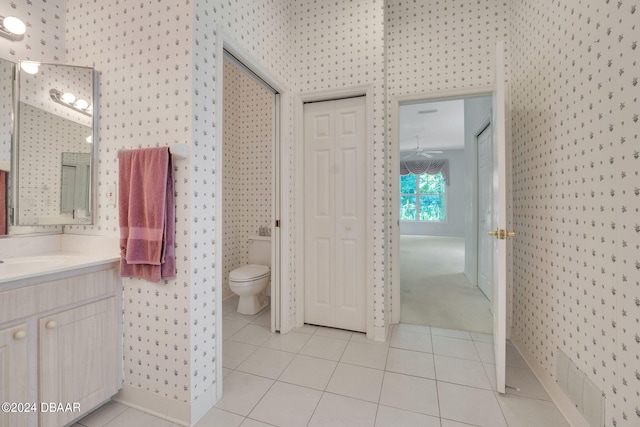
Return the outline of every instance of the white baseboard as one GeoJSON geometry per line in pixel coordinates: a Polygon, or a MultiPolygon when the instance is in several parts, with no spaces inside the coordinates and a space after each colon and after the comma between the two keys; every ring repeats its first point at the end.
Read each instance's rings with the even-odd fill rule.
{"type": "Polygon", "coordinates": [[[524,344],[516,339],[512,338],[511,341],[541,384],[567,421],[573,427],[590,427],[588,423],[557,383],[545,370],[537,361],[533,355],[529,352],[524,344]]]}
{"type": "Polygon", "coordinates": [[[168,398],[133,386],[123,385],[123,388],[114,396],[112,400],[169,421],[184,426],[191,426],[191,406],[188,402],[183,402],[168,398]]]}

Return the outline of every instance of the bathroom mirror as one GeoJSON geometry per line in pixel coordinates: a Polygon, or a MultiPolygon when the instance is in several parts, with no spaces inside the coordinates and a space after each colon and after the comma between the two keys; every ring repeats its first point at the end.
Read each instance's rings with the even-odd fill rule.
{"type": "Polygon", "coordinates": [[[93,68],[54,64],[40,64],[26,72],[22,62],[17,72],[17,91],[18,95],[16,129],[14,149],[12,185],[13,195],[13,225],[52,225],[91,224],[95,210],[93,196],[95,192],[94,164],[97,152],[95,110],[97,103],[97,75],[93,68]]]}
{"type": "Polygon", "coordinates": [[[0,98],[0,235],[7,235],[8,201],[9,177],[11,166],[11,149],[13,126],[13,76],[15,65],[13,62],[4,59],[0,59],[0,93],[2,94],[0,98]]]}

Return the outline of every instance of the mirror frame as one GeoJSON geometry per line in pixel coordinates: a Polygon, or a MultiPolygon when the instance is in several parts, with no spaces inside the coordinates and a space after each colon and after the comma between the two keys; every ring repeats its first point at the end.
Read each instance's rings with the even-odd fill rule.
{"type": "Polygon", "coordinates": [[[91,128],[92,134],[92,147],[90,159],[90,177],[91,181],[89,185],[90,209],[86,221],[50,223],[46,224],[30,224],[20,223],[18,216],[20,202],[18,189],[20,177],[18,173],[20,160],[19,147],[21,137],[20,120],[20,99],[21,89],[20,85],[21,67],[21,62],[34,62],[20,60],[14,67],[13,104],[13,131],[11,145],[11,173],[9,178],[11,188],[9,202],[8,223],[12,226],[27,226],[32,227],[70,225],[94,225],[98,206],[97,196],[98,174],[97,168],[98,162],[98,151],[99,85],[99,72],[93,67],[56,63],[40,63],[41,65],[73,67],[92,71],[92,124],[91,128]]]}

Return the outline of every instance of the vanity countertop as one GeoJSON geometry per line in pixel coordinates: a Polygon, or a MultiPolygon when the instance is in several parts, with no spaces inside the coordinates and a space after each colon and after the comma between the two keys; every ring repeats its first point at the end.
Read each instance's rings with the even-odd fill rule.
{"type": "Polygon", "coordinates": [[[0,264],[0,291],[28,285],[44,281],[42,276],[47,276],[53,280],[78,270],[90,269],[120,261],[120,257],[116,254],[93,254],[59,251],[31,256],[5,257],[0,264]]]}

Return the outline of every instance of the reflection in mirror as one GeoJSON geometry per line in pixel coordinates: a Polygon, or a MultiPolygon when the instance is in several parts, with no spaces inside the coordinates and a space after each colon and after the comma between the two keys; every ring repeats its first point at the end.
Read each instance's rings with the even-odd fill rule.
{"type": "Polygon", "coordinates": [[[78,217],[86,216],[89,209],[89,205],[90,167],[91,157],[89,153],[75,153],[63,152],[62,157],[61,184],[61,204],[60,211],[64,214],[72,214],[75,212],[78,217]]]}
{"type": "Polygon", "coordinates": [[[0,59],[0,158],[0,235],[7,235],[8,201],[8,186],[11,161],[11,147],[13,123],[13,81],[14,63],[8,60],[0,59]]]}
{"type": "Polygon", "coordinates": [[[19,71],[18,135],[16,147],[17,173],[13,180],[16,191],[14,219],[16,225],[90,224],[93,212],[92,205],[93,183],[92,162],[95,148],[93,130],[94,72],[91,68],[49,64],[41,64],[36,75],[32,75],[19,71]]]}

